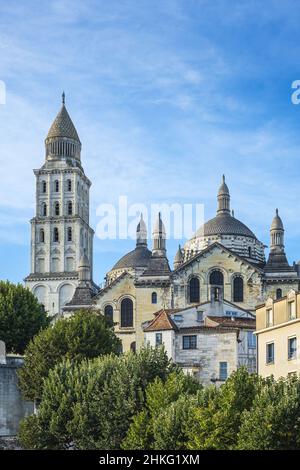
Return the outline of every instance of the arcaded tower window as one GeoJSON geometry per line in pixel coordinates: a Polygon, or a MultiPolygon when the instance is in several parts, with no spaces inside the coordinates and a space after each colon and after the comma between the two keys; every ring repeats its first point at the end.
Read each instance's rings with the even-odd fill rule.
{"type": "Polygon", "coordinates": [[[59,216],[60,212],[60,207],[59,202],[56,202],[54,208],[55,206],[55,215],[58,216],[59,216]]]}
{"type": "Polygon", "coordinates": [[[70,242],[72,241],[72,228],[70,227],[68,227],[67,232],[67,241],[70,242]]]}
{"type": "Polygon", "coordinates": [[[73,210],[73,206],[71,201],[69,201],[67,205],[67,209],[68,215],[72,215],[73,210]]]}
{"type": "Polygon", "coordinates": [[[59,181],[57,180],[55,180],[54,185],[54,190],[55,192],[59,192],[59,181]]]}
{"type": "Polygon", "coordinates": [[[55,227],[53,231],[53,241],[55,242],[59,242],[59,232],[57,227],[55,227]]]}
{"type": "Polygon", "coordinates": [[[46,181],[42,181],[42,192],[45,193],[47,192],[47,185],[46,181]]]}

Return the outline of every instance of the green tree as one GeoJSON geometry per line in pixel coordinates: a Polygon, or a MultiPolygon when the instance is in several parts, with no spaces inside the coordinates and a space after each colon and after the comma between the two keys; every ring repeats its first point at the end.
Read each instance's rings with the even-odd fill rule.
{"type": "Polygon", "coordinates": [[[111,353],[117,353],[120,348],[120,341],[109,326],[103,316],[92,310],[82,310],[70,318],[58,320],[55,324],[42,331],[32,339],[25,351],[25,358],[24,365],[19,373],[20,383],[20,387],[25,398],[31,400],[39,400],[42,394],[43,382],[48,375],[50,370],[64,358],[76,361],[80,361],[86,358],[92,358],[111,353]]]}
{"type": "Polygon", "coordinates": [[[6,281],[0,281],[0,339],[4,341],[8,352],[23,354],[26,347],[29,342],[40,330],[45,328],[49,325],[49,321],[42,305],[40,305],[34,295],[20,284],[16,285],[6,281]]]}
{"type": "Polygon", "coordinates": [[[161,348],[154,350],[146,347],[137,354],[130,353],[121,356],[107,355],[100,358],[78,362],[66,360],[57,365],[50,372],[44,383],[37,419],[34,423],[32,434],[28,432],[27,418],[23,421],[20,431],[20,441],[25,448],[38,448],[65,449],[71,446],[78,449],[119,449],[134,415],[140,412],[144,403],[146,386],[158,376],[165,380],[172,368],[165,352],[161,348]]]}
{"type": "Polygon", "coordinates": [[[188,433],[189,437],[187,445],[189,449],[199,450],[210,449],[232,449],[236,448],[238,434],[241,423],[241,416],[243,411],[250,409],[254,400],[262,385],[262,380],[255,374],[249,374],[245,368],[240,368],[230,376],[226,383],[218,389],[210,388],[206,391],[200,399],[198,406],[194,408],[190,423],[188,425],[188,433]]]}
{"type": "Polygon", "coordinates": [[[186,403],[185,399],[187,395],[195,394],[201,387],[199,383],[192,377],[183,373],[181,369],[176,368],[168,376],[166,380],[157,377],[153,382],[149,384],[146,390],[146,401],[143,410],[134,417],[126,436],[122,443],[122,448],[127,450],[140,449],[171,449],[173,444],[176,446],[173,450],[181,448],[180,438],[184,433],[184,412],[186,403]]]}
{"type": "Polygon", "coordinates": [[[251,409],[243,413],[241,425],[238,440],[238,448],[248,450],[291,450],[300,449],[300,379],[296,377],[282,379],[276,382],[273,380],[269,380],[257,396],[251,409]]]}

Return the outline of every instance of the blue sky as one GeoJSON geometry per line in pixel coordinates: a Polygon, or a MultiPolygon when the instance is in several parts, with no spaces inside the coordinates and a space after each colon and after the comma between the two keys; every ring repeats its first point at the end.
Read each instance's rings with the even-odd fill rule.
{"type": "MultiPolygon", "coordinates": [[[[0,80],[5,81],[7,92],[6,105],[0,105],[0,278],[21,281],[29,272],[30,218],[34,215],[35,183],[32,169],[40,167],[44,159],[44,138],[60,106],[61,91],[65,89],[68,108],[83,143],[82,160],[86,173],[93,182],[91,193],[91,224],[96,227],[96,207],[102,203],[116,203],[118,195],[127,195],[130,202],[196,202],[205,204],[205,219],[215,215],[217,189],[222,175],[226,174],[236,216],[250,227],[262,241],[269,245],[269,227],[277,206],[286,227],[286,248],[290,262],[300,259],[300,179],[300,107],[291,104],[291,83],[300,77],[300,56],[299,1],[252,0],[149,0],[23,1],[0,2],[0,80]]],[[[134,241],[106,241],[95,239],[94,270],[96,282],[101,282],[105,273],[120,256],[133,247],[134,241]]],[[[169,260],[173,259],[179,241],[169,240],[168,245],[169,260]]]]}

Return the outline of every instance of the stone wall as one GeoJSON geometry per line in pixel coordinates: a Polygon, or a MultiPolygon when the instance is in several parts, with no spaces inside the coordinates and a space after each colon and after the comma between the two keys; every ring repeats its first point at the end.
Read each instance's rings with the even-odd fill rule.
{"type": "Polygon", "coordinates": [[[22,398],[18,385],[18,379],[17,372],[20,367],[22,367],[23,359],[17,356],[6,356],[6,364],[0,364],[0,436],[15,436],[18,431],[20,420],[33,413],[33,403],[24,401],[22,398]]]}

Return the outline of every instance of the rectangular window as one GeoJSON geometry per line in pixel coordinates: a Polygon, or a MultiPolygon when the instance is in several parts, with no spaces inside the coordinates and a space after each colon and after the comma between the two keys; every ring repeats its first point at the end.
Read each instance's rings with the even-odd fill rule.
{"type": "Polygon", "coordinates": [[[297,338],[295,337],[291,337],[293,338],[288,338],[288,358],[289,360],[296,359],[297,357],[297,338]]]}
{"type": "Polygon", "coordinates": [[[248,349],[255,349],[256,347],[256,336],[252,333],[254,332],[249,332],[247,333],[248,345],[248,349]]]}
{"type": "Polygon", "coordinates": [[[288,319],[291,320],[296,319],[296,312],[295,301],[290,301],[292,302],[288,302],[288,319]]]}
{"type": "Polygon", "coordinates": [[[268,343],[266,346],[266,363],[269,364],[274,363],[274,343],[268,343]]]}
{"type": "Polygon", "coordinates": [[[227,362],[220,362],[219,365],[219,379],[222,381],[226,381],[228,376],[228,366],[227,362]]]}
{"type": "Polygon", "coordinates": [[[266,316],[266,327],[274,326],[273,325],[273,309],[267,309],[266,316]]]}
{"type": "Polygon", "coordinates": [[[205,312],[201,311],[198,311],[197,314],[197,320],[198,322],[202,322],[203,320],[203,313],[205,312]]]}
{"type": "Polygon", "coordinates": [[[191,335],[187,336],[183,336],[183,349],[197,349],[197,336],[195,335],[191,335]]]}
{"type": "Polygon", "coordinates": [[[155,342],[156,346],[160,346],[162,343],[162,333],[156,333],[155,338],[155,342]]]}

